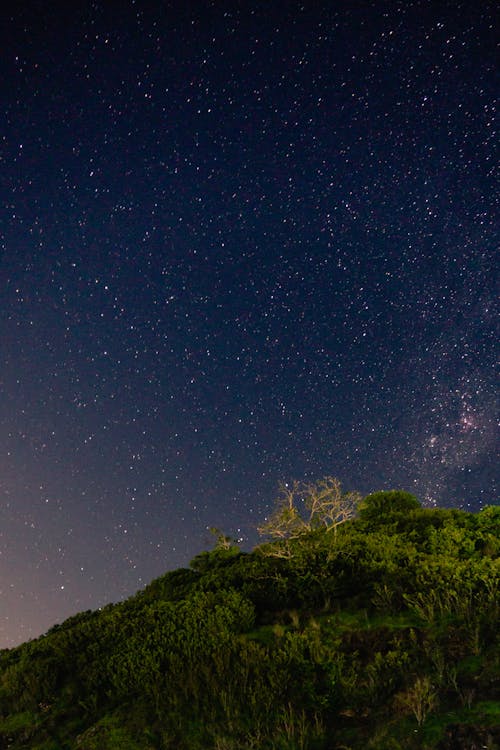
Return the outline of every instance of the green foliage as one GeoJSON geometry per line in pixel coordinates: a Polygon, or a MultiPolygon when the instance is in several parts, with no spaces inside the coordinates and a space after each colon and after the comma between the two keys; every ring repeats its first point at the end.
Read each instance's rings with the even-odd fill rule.
{"type": "Polygon", "coordinates": [[[23,712],[21,713],[13,714],[0,720],[0,732],[4,734],[14,734],[28,727],[32,726],[35,720],[34,714],[30,712],[23,712]]]}
{"type": "MultiPolygon", "coordinates": [[[[499,602],[500,564],[499,551],[500,513],[493,507],[474,515],[462,511],[422,509],[412,495],[400,491],[370,495],[361,504],[359,516],[337,524],[312,522],[295,537],[284,538],[245,554],[227,537],[215,529],[216,547],[197,556],[189,569],[172,570],[123,603],[80,614],[52,628],[44,637],[0,653],[0,748],[43,750],[114,750],[326,750],[330,748],[437,748],[446,736],[488,738],[498,723],[500,680],[499,602]]],[[[305,519],[316,520],[312,493],[305,519]]]]}
{"type": "Polygon", "coordinates": [[[421,508],[420,504],[415,496],[407,492],[400,490],[393,490],[391,491],[381,491],[373,493],[365,497],[359,505],[359,517],[364,521],[379,524],[392,520],[394,514],[408,513],[417,510],[421,508]]]}
{"type": "Polygon", "coordinates": [[[170,601],[177,601],[186,598],[194,590],[199,579],[199,574],[193,570],[181,568],[170,572],[152,582],[141,592],[136,596],[142,605],[147,601],[163,600],[170,601]]]}
{"type": "Polygon", "coordinates": [[[215,548],[211,551],[205,551],[196,556],[190,563],[190,567],[195,571],[201,573],[205,573],[210,570],[224,565],[233,558],[240,554],[240,550],[235,541],[225,534],[219,529],[212,526],[209,530],[215,540],[215,548]]]}
{"type": "Polygon", "coordinates": [[[127,731],[121,724],[122,720],[117,716],[105,716],[105,717],[82,733],[76,737],[76,747],[82,750],[151,750],[154,746],[148,743],[147,739],[141,738],[140,742],[133,739],[127,731]]]}

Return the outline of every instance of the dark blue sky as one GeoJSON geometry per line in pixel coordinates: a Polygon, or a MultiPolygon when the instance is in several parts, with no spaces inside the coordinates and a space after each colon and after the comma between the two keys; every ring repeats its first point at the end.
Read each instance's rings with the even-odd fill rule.
{"type": "Polygon", "coordinates": [[[183,565],[209,543],[206,527],[215,525],[253,545],[256,527],[274,502],[278,481],[336,475],[347,489],[369,491],[400,486],[416,493],[423,503],[474,509],[498,502],[496,381],[497,297],[494,96],[496,90],[494,4],[486,2],[207,3],[147,2],[52,4],[29,2],[4,15],[2,27],[2,96],[0,308],[0,648],[35,636],[70,614],[128,596],[167,569],[183,565]]]}

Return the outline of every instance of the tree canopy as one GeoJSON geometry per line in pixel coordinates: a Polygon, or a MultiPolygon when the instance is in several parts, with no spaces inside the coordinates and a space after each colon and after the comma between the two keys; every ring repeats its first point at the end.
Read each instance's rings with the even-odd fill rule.
{"type": "Polygon", "coordinates": [[[421,505],[415,496],[408,492],[401,490],[391,490],[389,491],[380,491],[369,494],[359,503],[358,509],[360,518],[369,521],[380,521],[395,513],[406,513],[420,509],[421,505]]]}

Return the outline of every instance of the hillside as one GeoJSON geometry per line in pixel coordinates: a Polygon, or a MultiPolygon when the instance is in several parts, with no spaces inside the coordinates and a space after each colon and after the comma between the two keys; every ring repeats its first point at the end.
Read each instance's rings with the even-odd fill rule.
{"type": "Polygon", "coordinates": [[[500,508],[489,507],[476,514],[456,510],[424,509],[407,493],[391,492],[365,497],[356,516],[334,526],[312,526],[244,553],[222,535],[215,549],[195,557],[190,568],[171,571],[125,602],[76,615],[38,639],[0,653],[0,750],[161,750],[391,750],[500,748],[500,650],[499,646],[500,508]]]}

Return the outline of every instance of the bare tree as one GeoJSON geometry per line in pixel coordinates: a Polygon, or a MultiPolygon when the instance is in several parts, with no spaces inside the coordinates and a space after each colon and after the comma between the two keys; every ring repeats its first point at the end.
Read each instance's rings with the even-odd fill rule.
{"type": "Polygon", "coordinates": [[[333,529],[335,533],[338,526],[355,515],[357,506],[361,499],[360,495],[355,492],[343,493],[339,479],[327,476],[315,483],[306,484],[302,485],[302,491],[305,507],[309,515],[307,525],[309,529],[324,525],[328,531],[333,529]]]}
{"type": "Polygon", "coordinates": [[[297,538],[307,530],[307,526],[300,514],[296,504],[296,499],[300,489],[300,484],[295,480],[292,485],[281,484],[275,510],[258,529],[259,534],[275,542],[283,543],[273,548],[272,556],[287,558],[291,556],[289,541],[297,538]]]}
{"type": "Polygon", "coordinates": [[[338,526],[354,516],[361,496],[354,492],[343,493],[340,482],[332,477],[326,477],[315,483],[303,483],[295,481],[290,485],[282,483],[274,512],[258,528],[258,533],[274,542],[282,543],[267,549],[269,554],[280,557],[291,557],[290,542],[315,529],[325,527],[328,531],[333,529],[335,533],[338,526]]]}

